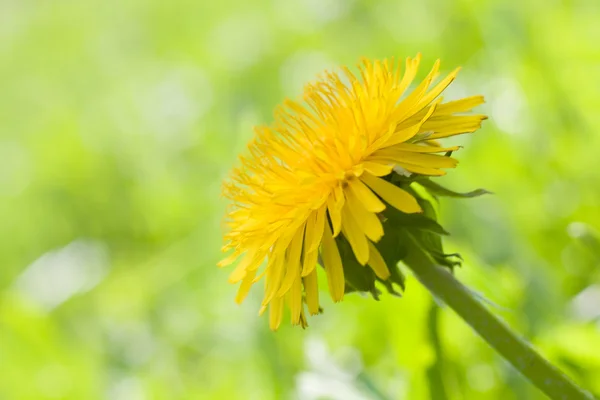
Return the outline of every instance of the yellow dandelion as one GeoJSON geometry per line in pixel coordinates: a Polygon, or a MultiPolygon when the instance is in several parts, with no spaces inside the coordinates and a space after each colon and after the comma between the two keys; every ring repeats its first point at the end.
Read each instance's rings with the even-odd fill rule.
{"type": "Polygon", "coordinates": [[[311,315],[320,313],[317,262],[324,268],[329,292],[334,302],[342,301],[345,290],[344,272],[336,238],[340,234],[345,237],[359,263],[371,268],[379,279],[386,280],[391,273],[375,245],[384,235],[380,214],[389,205],[405,213],[418,213],[423,210],[411,194],[390,182],[388,176],[396,172],[428,176],[445,175],[444,169],[456,167],[457,161],[446,154],[459,147],[441,147],[437,139],[478,130],[485,115],[463,115],[484,101],[481,95],[443,103],[440,94],[454,80],[459,68],[434,85],[439,69],[439,59],[426,78],[409,94],[403,97],[416,75],[421,57],[407,58],[403,75],[400,62],[363,60],[359,67],[360,78],[343,66],[341,74],[327,72],[317,81],[306,86],[303,103],[287,100],[275,111],[275,124],[255,128],[255,139],[248,145],[249,155],[241,157],[241,167],[233,170],[231,177],[224,185],[223,194],[232,201],[226,220],[229,229],[223,251],[232,253],[218,264],[225,267],[243,256],[229,278],[230,283],[241,282],[235,301],[242,302],[252,285],[264,277],[265,283],[261,314],[269,307],[271,329],[277,329],[281,322],[285,303],[290,309],[292,323],[305,325],[304,303],[311,315]]]}

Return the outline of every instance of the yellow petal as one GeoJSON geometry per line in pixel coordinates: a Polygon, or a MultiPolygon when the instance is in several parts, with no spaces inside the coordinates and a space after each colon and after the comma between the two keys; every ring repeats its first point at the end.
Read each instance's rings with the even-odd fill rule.
{"type": "Polygon", "coordinates": [[[322,252],[323,260],[328,282],[328,286],[331,297],[334,302],[342,301],[344,294],[345,282],[343,268],[340,255],[329,225],[326,223],[324,231],[322,252]]]}
{"type": "Polygon", "coordinates": [[[270,329],[274,331],[277,330],[280,325],[282,319],[284,299],[282,296],[278,298],[274,298],[271,302],[269,306],[269,323],[270,329]]]}
{"type": "Polygon", "coordinates": [[[291,289],[289,293],[289,299],[291,314],[291,323],[294,325],[298,325],[300,321],[300,317],[302,306],[302,282],[299,276],[294,281],[292,285],[291,289]]]}
{"type": "MultiPolygon", "coordinates": [[[[253,284],[256,283],[262,279],[265,275],[267,271],[266,268],[257,276],[255,277],[254,278],[252,281],[253,284]]],[[[256,274],[256,271],[253,272],[256,274]]]]}
{"type": "Polygon", "coordinates": [[[361,177],[361,178],[371,189],[388,203],[399,210],[408,213],[412,213],[421,212],[422,210],[414,197],[404,190],[380,178],[371,175],[365,172],[361,177]]]}
{"type": "Polygon", "coordinates": [[[394,145],[405,142],[410,139],[414,137],[419,131],[421,129],[421,125],[418,123],[407,127],[403,129],[396,130],[387,140],[381,147],[393,146],[394,145]]]}
{"type": "Polygon", "coordinates": [[[419,106],[424,106],[428,104],[432,101],[447,88],[448,85],[455,79],[457,75],[460,70],[460,66],[454,70],[445,78],[441,81],[426,95],[419,101],[419,106]]]}
{"type": "Polygon", "coordinates": [[[308,327],[308,323],[306,317],[304,309],[304,304],[301,304],[301,311],[299,325],[304,329],[308,327]]]}
{"type": "MultiPolygon", "coordinates": [[[[432,140],[426,139],[417,143],[422,144],[429,147],[440,148],[441,148],[441,142],[440,144],[439,140],[432,140]]],[[[460,148],[462,146],[455,146],[460,148]]],[[[449,147],[448,149],[450,149],[449,147]]]]}
{"type": "Polygon", "coordinates": [[[456,151],[460,149],[460,146],[444,147],[446,148],[440,147],[435,147],[430,145],[426,145],[407,143],[401,143],[391,147],[394,149],[406,152],[427,153],[441,153],[451,151],[456,151]]]}
{"type": "Polygon", "coordinates": [[[253,283],[256,274],[256,270],[252,271],[249,271],[242,281],[235,298],[235,302],[240,305],[246,297],[253,283]]]}
{"type": "Polygon", "coordinates": [[[248,270],[256,270],[262,261],[262,258],[257,255],[257,252],[254,248],[246,253],[235,269],[230,275],[228,279],[229,283],[237,283],[245,277],[248,270]]]}
{"type": "Polygon", "coordinates": [[[284,274],[284,267],[285,257],[282,255],[278,256],[272,256],[267,267],[267,274],[265,282],[265,294],[261,305],[265,306],[271,301],[276,294],[280,286],[281,280],[284,274]]]}
{"type": "Polygon", "coordinates": [[[453,129],[457,127],[479,127],[481,121],[486,119],[485,115],[478,114],[474,115],[449,115],[435,116],[429,119],[423,124],[422,129],[425,131],[429,131],[440,132],[447,129],[453,129]]]}
{"type": "Polygon", "coordinates": [[[393,165],[374,162],[369,161],[365,161],[363,164],[364,170],[368,171],[370,173],[375,176],[384,176],[390,174],[392,170],[393,166],[393,165]]]}
{"type": "Polygon", "coordinates": [[[437,154],[417,153],[415,152],[401,151],[394,148],[389,148],[376,153],[379,156],[389,158],[393,160],[397,163],[401,162],[433,168],[452,168],[456,166],[458,162],[456,159],[437,154]]]}
{"type": "MultiPolygon", "coordinates": [[[[375,242],[380,240],[384,233],[381,222],[375,213],[368,211],[352,191],[348,191],[346,205],[352,218],[357,224],[361,231],[371,240],[375,242]]],[[[347,217],[344,213],[344,222],[347,217]]],[[[367,187],[366,189],[373,194],[367,187]]]]}
{"type": "Polygon", "coordinates": [[[307,222],[305,240],[305,251],[313,251],[317,250],[320,244],[322,238],[325,221],[326,206],[323,206],[317,210],[313,212],[311,216],[307,222]]]}
{"type": "Polygon", "coordinates": [[[484,103],[484,96],[479,95],[453,101],[452,101],[439,105],[435,115],[446,114],[450,114],[469,111],[473,108],[484,103]]]}
{"type": "Polygon", "coordinates": [[[318,253],[318,249],[310,251],[304,253],[303,266],[301,276],[306,276],[312,272],[315,268],[317,263],[318,253]]]}
{"type": "Polygon", "coordinates": [[[342,212],[342,232],[350,244],[357,261],[362,265],[364,265],[368,262],[369,256],[368,240],[353,216],[351,208],[346,204],[342,212]]]}
{"type": "Polygon", "coordinates": [[[243,279],[247,274],[246,265],[241,262],[240,262],[233,272],[229,275],[228,280],[229,283],[236,283],[243,279]]]}
{"type": "Polygon", "coordinates": [[[341,212],[345,199],[344,200],[343,190],[337,186],[333,192],[333,196],[329,196],[327,200],[327,207],[329,215],[333,229],[333,236],[335,237],[339,234],[341,227],[341,212]]]}
{"type": "MultiPolygon", "coordinates": [[[[437,106],[431,118],[435,118],[445,116],[450,116],[451,114],[468,112],[473,108],[484,103],[484,97],[478,95],[441,104],[437,106]]],[[[427,111],[425,108],[403,122],[402,125],[409,126],[413,125],[423,118],[427,111]]]]}
{"type": "Polygon", "coordinates": [[[285,295],[290,289],[295,280],[300,277],[300,258],[302,247],[304,231],[304,225],[302,228],[297,230],[288,249],[286,262],[285,263],[286,272],[280,287],[277,293],[278,297],[285,295]]]}
{"type": "Polygon", "coordinates": [[[264,312],[265,312],[268,307],[268,305],[261,305],[261,306],[258,313],[259,316],[262,316],[264,312]]]}
{"type": "Polygon", "coordinates": [[[230,265],[239,257],[240,253],[238,252],[234,252],[228,256],[217,263],[217,266],[220,267],[224,267],[230,265]]]}
{"type": "Polygon", "coordinates": [[[423,107],[418,106],[422,103],[421,99],[425,97],[428,98],[429,96],[425,94],[430,85],[433,80],[437,75],[439,68],[440,60],[436,60],[430,72],[426,78],[399,104],[398,108],[403,111],[402,113],[397,116],[398,120],[401,120],[412,114],[411,111],[413,110],[417,111],[423,107]]]}
{"type": "Polygon", "coordinates": [[[314,315],[319,313],[319,303],[318,282],[318,278],[316,269],[313,269],[312,272],[305,277],[303,279],[306,296],[306,301],[310,315],[314,315]]]}
{"type": "Polygon", "coordinates": [[[406,60],[406,66],[405,72],[401,81],[398,86],[398,90],[401,94],[406,90],[415,77],[416,75],[421,58],[421,54],[419,52],[415,58],[416,59],[411,59],[409,56],[406,60]]]}
{"type": "Polygon", "coordinates": [[[361,202],[365,209],[371,212],[375,213],[383,211],[385,209],[385,205],[369,188],[364,185],[361,180],[356,178],[348,181],[348,186],[352,194],[361,202]]]}
{"type": "Polygon", "coordinates": [[[441,100],[438,100],[431,105],[424,116],[420,121],[414,121],[414,122],[410,119],[398,125],[394,134],[386,140],[385,145],[380,147],[386,147],[391,146],[405,142],[410,139],[414,137],[419,131],[424,131],[423,125],[434,113],[441,100]]]}
{"type": "MultiPolygon", "coordinates": [[[[460,134],[473,132],[477,130],[481,127],[482,121],[486,119],[485,116],[478,115],[468,120],[454,121],[450,118],[459,118],[457,117],[449,117],[446,124],[440,124],[436,121],[434,121],[429,125],[434,127],[433,132],[435,133],[430,136],[431,139],[437,139],[456,135],[460,134]]],[[[423,129],[426,129],[424,124],[423,129]]]]}
{"type": "Polygon", "coordinates": [[[435,168],[425,167],[407,163],[403,163],[399,162],[397,165],[407,170],[407,171],[424,175],[437,176],[442,176],[447,173],[443,170],[437,169],[435,168]]]}
{"type": "Polygon", "coordinates": [[[370,258],[368,263],[375,273],[380,279],[386,280],[390,276],[390,272],[383,258],[373,243],[369,243],[370,258]]]}
{"type": "Polygon", "coordinates": [[[306,252],[310,247],[313,241],[313,237],[316,233],[315,228],[317,213],[318,212],[314,211],[309,214],[306,223],[304,241],[304,251],[306,252]]]}

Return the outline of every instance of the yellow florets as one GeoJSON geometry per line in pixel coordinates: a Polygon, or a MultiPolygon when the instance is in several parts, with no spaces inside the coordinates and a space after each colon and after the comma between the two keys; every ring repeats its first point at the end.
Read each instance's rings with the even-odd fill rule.
{"type": "Polygon", "coordinates": [[[219,264],[224,267],[244,255],[228,279],[233,283],[242,281],[236,301],[241,302],[253,284],[265,276],[265,290],[261,312],[270,306],[270,325],[273,330],[279,326],[285,301],[290,306],[292,323],[304,325],[303,298],[311,315],[319,312],[316,264],[320,254],[332,299],[337,302],[344,297],[345,282],[342,261],[335,238],[341,233],[349,243],[358,263],[369,266],[380,279],[386,280],[391,272],[374,244],[385,234],[378,214],[389,205],[405,213],[419,213],[421,209],[414,196],[385,179],[396,168],[411,174],[437,176],[445,174],[444,169],[456,167],[457,160],[443,154],[459,147],[439,147],[437,139],[478,130],[485,115],[459,115],[482,103],[481,95],[442,104],[438,96],[455,79],[458,68],[436,84],[432,84],[438,73],[439,61],[435,63],[430,73],[409,95],[401,99],[416,75],[420,59],[419,54],[415,59],[407,58],[404,74],[395,62],[362,60],[359,79],[346,68],[342,68],[343,78],[335,73],[326,73],[322,79],[305,87],[304,104],[288,100],[275,113],[273,126],[256,128],[256,137],[248,146],[249,156],[241,157],[242,167],[234,170],[230,180],[224,184],[224,195],[233,201],[227,216],[228,232],[223,250],[233,253],[219,264]]]}

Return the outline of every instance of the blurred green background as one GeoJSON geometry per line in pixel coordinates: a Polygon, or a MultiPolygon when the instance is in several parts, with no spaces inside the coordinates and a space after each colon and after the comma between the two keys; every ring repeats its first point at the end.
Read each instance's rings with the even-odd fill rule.
{"type": "Polygon", "coordinates": [[[252,125],[270,122],[273,107],[285,98],[299,96],[303,84],[321,70],[341,64],[355,65],[360,57],[404,57],[423,52],[422,76],[438,56],[446,72],[458,65],[465,67],[445,98],[484,93],[488,103],[479,110],[491,116],[479,133],[452,141],[467,146],[458,154],[461,166],[440,181],[459,191],[483,186],[497,194],[472,200],[443,200],[442,221],[452,233],[446,249],[463,253],[466,263],[457,273],[460,279],[495,304],[494,310],[581,384],[600,394],[600,248],[596,229],[600,224],[600,112],[600,4],[597,0],[545,1],[271,0],[267,1],[111,0],[0,0],[0,399],[261,399],[440,399],[444,390],[450,399],[537,399],[542,397],[447,308],[436,314],[431,297],[410,277],[404,299],[385,297],[380,302],[354,295],[335,307],[323,292],[325,314],[311,319],[307,331],[285,325],[276,333],[269,332],[267,319],[256,317],[262,292],[257,286],[243,306],[233,304],[236,287],[226,283],[230,269],[217,269],[224,202],[219,185],[252,135],[252,125]]]}

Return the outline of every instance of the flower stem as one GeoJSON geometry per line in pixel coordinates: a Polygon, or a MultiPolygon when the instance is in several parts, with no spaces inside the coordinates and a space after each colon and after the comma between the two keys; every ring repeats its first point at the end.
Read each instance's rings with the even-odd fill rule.
{"type": "Polygon", "coordinates": [[[532,348],[530,344],[510,329],[507,324],[494,315],[480,302],[448,270],[436,265],[430,256],[417,245],[416,240],[404,262],[414,273],[429,291],[443,301],[450,307],[466,322],[491,346],[495,349],[531,382],[546,394],[550,399],[586,400],[593,399],[592,395],[580,388],[563,373],[551,364],[532,348]]]}

